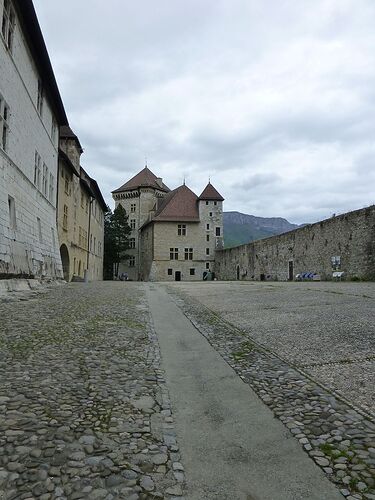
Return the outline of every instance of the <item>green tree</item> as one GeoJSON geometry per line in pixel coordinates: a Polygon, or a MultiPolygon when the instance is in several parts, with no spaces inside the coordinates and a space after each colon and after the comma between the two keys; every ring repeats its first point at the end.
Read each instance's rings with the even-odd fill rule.
{"type": "Polygon", "coordinates": [[[128,223],[128,217],[124,208],[119,204],[113,212],[108,208],[104,220],[104,275],[105,279],[113,279],[114,276],[118,278],[118,271],[120,262],[127,260],[130,256],[125,252],[129,247],[129,234],[131,233],[131,229],[128,223]]]}

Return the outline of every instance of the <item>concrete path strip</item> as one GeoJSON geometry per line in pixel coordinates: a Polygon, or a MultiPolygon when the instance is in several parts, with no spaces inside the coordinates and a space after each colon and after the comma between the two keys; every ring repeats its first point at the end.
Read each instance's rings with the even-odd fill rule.
{"type": "Polygon", "coordinates": [[[146,284],[147,293],[154,326],[158,336],[175,418],[175,424],[187,481],[187,498],[191,500],[339,500],[343,498],[337,489],[303,451],[298,443],[245,383],[234,372],[207,341],[193,326],[166,292],[163,286],[155,284],[146,284]]]}

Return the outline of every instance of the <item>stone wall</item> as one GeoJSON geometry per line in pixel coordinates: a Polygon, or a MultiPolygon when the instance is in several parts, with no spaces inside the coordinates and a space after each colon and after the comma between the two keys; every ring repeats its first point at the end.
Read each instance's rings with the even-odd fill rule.
{"type": "Polygon", "coordinates": [[[343,271],[346,279],[362,279],[375,280],[375,205],[366,208],[354,211],[303,227],[293,231],[233,248],[216,252],[216,272],[219,279],[228,280],[240,279],[245,280],[258,280],[265,279],[285,281],[299,273],[312,272],[319,274],[322,280],[332,279],[333,270],[343,271]],[[336,262],[337,266],[333,268],[332,257],[339,257],[336,262]]]}
{"type": "MultiPolygon", "coordinates": [[[[10,54],[0,36],[0,98],[9,108],[7,143],[4,151],[0,144],[0,277],[15,276],[62,277],[62,269],[57,239],[56,216],[57,162],[58,134],[54,125],[56,119],[46,96],[44,97],[42,116],[37,109],[38,81],[40,77],[17,20],[16,20],[12,53],[10,54]],[[35,151],[40,155],[41,171],[39,183],[34,183],[35,151]],[[42,186],[43,163],[48,170],[47,188],[42,186]],[[12,212],[15,217],[11,214],[10,205],[14,206],[12,212]]],[[[3,0],[0,0],[0,14],[3,10],[3,0]]]]}

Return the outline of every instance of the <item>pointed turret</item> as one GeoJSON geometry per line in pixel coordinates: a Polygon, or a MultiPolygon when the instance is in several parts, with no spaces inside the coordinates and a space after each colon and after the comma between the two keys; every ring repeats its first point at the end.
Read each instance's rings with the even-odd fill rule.
{"type": "Polygon", "coordinates": [[[209,201],[224,201],[224,199],[211,183],[209,182],[201,194],[198,199],[200,200],[209,201]]]}

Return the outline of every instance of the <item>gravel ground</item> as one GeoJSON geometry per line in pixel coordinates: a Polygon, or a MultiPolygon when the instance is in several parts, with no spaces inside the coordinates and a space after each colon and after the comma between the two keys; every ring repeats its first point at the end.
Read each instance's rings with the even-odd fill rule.
{"type": "Polygon", "coordinates": [[[375,416],[375,283],[265,283],[243,282],[213,282],[196,284],[186,283],[172,285],[192,296],[227,321],[245,332],[258,343],[276,353],[285,360],[310,374],[318,381],[337,391],[355,405],[375,416]]]}
{"type": "Polygon", "coordinates": [[[9,296],[0,305],[0,499],[14,499],[111,499],[181,498],[184,476],[174,430],[173,417],[160,363],[159,346],[150,324],[149,314],[142,284],[103,282],[88,284],[73,284],[57,287],[39,294],[32,292],[9,296]]]}

